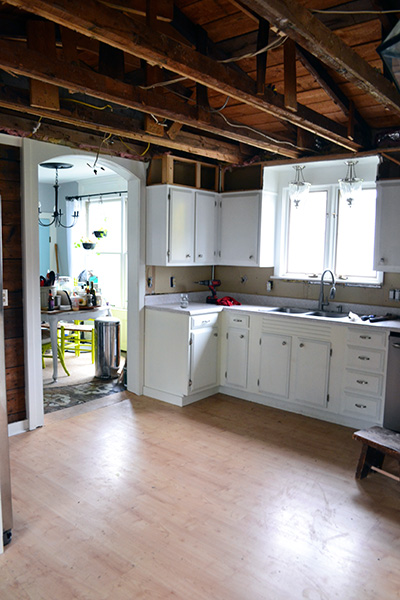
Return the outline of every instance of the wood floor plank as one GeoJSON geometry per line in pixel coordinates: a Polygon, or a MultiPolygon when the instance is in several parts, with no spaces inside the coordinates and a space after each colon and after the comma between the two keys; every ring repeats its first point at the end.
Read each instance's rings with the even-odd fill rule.
{"type": "Polygon", "coordinates": [[[375,473],[358,483],[354,477],[359,450],[351,429],[250,403],[219,394],[182,409],[143,397],[127,394],[127,399],[69,419],[51,420],[44,428],[10,438],[14,510],[13,540],[0,559],[0,596],[2,600],[104,600],[275,600],[398,599],[400,586],[400,505],[399,484],[375,473]]]}

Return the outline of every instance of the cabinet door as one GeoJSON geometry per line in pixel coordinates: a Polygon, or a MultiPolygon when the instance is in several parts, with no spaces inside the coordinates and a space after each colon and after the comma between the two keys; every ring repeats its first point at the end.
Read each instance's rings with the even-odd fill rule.
{"type": "Polygon", "coordinates": [[[220,239],[219,264],[243,266],[253,266],[258,265],[259,238],[260,203],[261,199],[260,192],[247,193],[223,194],[221,199],[220,220],[220,239]]]}
{"type": "Polygon", "coordinates": [[[396,272],[400,272],[400,238],[399,234],[400,210],[399,196],[400,186],[398,181],[383,181],[377,183],[377,205],[375,237],[374,268],[379,271],[396,272]]]}
{"type": "Polygon", "coordinates": [[[195,200],[194,191],[190,189],[171,188],[169,198],[169,264],[190,264],[194,262],[194,230],[195,208],[195,200]]]}
{"type": "Polygon", "coordinates": [[[196,330],[191,333],[190,370],[189,391],[194,392],[206,388],[218,385],[218,333],[217,328],[208,327],[203,329],[196,330]]]}
{"type": "Polygon", "coordinates": [[[226,378],[226,384],[236,387],[245,388],[247,387],[247,374],[248,352],[248,330],[241,329],[229,328],[227,335],[227,358],[225,380],[226,378]]]}
{"type": "Polygon", "coordinates": [[[305,404],[309,404],[320,407],[327,407],[327,396],[329,372],[330,352],[330,342],[319,341],[302,338],[295,338],[295,358],[294,394],[294,399],[305,404]]]}
{"type": "Polygon", "coordinates": [[[196,192],[196,208],[195,231],[195,263],[213,265],[216,261],[216,245],[217,203],[215,194],[204,192],[196,192]]]}
{"type": "Polygon", "coordinates": [[[289,381],[291,350],[291,337],[277,334],[262,333],[260,341],[260,354],[259,377],[258,384],[260,393],[288,398],[289,394],[289,381]]]}

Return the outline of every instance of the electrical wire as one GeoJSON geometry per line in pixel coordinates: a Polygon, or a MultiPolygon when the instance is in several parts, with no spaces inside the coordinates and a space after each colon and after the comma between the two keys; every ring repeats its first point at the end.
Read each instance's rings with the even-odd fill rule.
{"type": "Polygon", "coordinates": [[[388,14],[392,14],[399,13],[400,9],[376,10],[344,11],[339,10],[335,9],[313,9],[309,11],[313,13],[324,14],[330,14],[353,15],[373,15],[388,14]]]}
{"type": "MultiPolygon", "coordinates": [[[[101,142],[98,148],[95,160],[93,166],[88,163],[86,164],[92,169],[93,169],[95,175],[97,175],[96,165],[98,161],[100,152],[103,144],[111,138],[112,134],[113,133],[108,133],[110,134],[104,134],[103,140],[101,142]]],[[[101,169],[103,169],[104,170],[102,166],[101,169]]]]}
{"type": "MultiPolygon", "coordinates": [[[[119,135],[118,138],[125,147],[133,154],[135,154],[135,153],[125,142],[119,135]]],[[[150,142],[148,142],[148,144],[146,148],[143,153],[142,153],[138,156],[144,156],[148,151],[150,147],[150,142]]]]}
{"type": "Polygon", "coordinates": [[[79,104],[98,110],[104,110],[107,108],[108,108],[112,111],[113,111],[113,107],[109,104],[107,104],[101,107],[94,105],[78,100],[66,98],[66,99],[63,100],[66,102],[70,102],[79,104]]]}
{"type": "Polygon", "coordinates": [[[140,89],[147,90],[153,89],[158,87],[162,87],[166,86],[183,81],[189,78],[182,76],[173,79],[161,82],[157,82],[157,83],[146,86],[138,86],[140,89]]]}
{"type": "Polygon", "coordinates": [[[41,115],[36,125],[34,126],[32,131],[28,137],[30,138],[31,137],[35,134],[36,134],[40,127],[42,123],[41,122],[43,117],[41,115]]]}
{"type": "Polygon", "coordinates": [[[237,62],[244,59],[256,57],[258,55],[268,51],[269,50],[277,49],[279,47],[287,40],[287,36],[278,39],[264,47],[254,52],[235,57],[232,57],[225,59],[215,61],[219,63],[225,64],[233,62],[237,62]]]}

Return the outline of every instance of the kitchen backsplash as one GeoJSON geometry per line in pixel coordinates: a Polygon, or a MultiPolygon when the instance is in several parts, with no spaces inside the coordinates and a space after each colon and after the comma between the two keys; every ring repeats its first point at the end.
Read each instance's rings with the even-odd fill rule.
{"type": "MultiPolygon", "coordinates": [[[[219,295],[247,294],[272,298],[289,298],[303,300],[318,300],[319,292],[319,285],[315,283],[298,282],[279,280],[271,280],[273,286],[271,291],[267,291],[267,283],[273,274],[273,268],[240,267],[216,266],[214,276],[222,281],[222,285],[216,290],[219,295]]],[[[208,291],[205,287],[193,283],[199,280],[210,279],[212,275],[212,267],[156,267],[146,266],[146,294],[178,294],[184,292],[200,292],[208,291]],[[147,286],[151,277],[152,287],[147,286]],[[176,286],[171,288],[171,281],[176,286]]],[[[338,282],[335,303],[353,303],[363,305],[400,309],[400,302],[389,299],[389,289],[400,289],[400,273],[385,273],[383,287],[377,288],[344,286],[338,282]]]]}

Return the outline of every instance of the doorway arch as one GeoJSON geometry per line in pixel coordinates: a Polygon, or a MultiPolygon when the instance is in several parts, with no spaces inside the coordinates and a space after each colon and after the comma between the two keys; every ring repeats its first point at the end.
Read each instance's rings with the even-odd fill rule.
{"type": "MultiPolygon", "coordinates": [[[[41,369],[40,311],[40,300],[38,291],[39,279],[39,238],[37,225],[38,189],[38,166],[42,162],[57,158],[67,161],[68,157],[83,156],[91,163],[96,159],[95,154],[25,138],[22,142],[23,170],[22,203],[24,248],[23,249],[24,267],[23,280],[24,296],[25,380],[28,429],[34,429],[43,425],[44,421],[43,406],[43,393],[41,369]]],[[[97,165],[108,167],[127,181],[128,199],[128,271],[127,354],[130,358],[127,362],[127,389],[137,394],[142,394],[143,378],[143,311],[145,290],[144,229],[145,164],[138,161],[99,155],[97,165]]]]}

